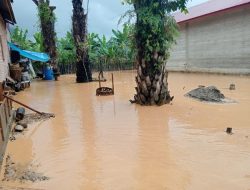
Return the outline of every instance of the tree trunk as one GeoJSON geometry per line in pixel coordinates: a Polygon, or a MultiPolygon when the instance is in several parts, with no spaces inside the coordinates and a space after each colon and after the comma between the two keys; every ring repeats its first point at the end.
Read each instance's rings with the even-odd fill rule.
{"type": "Polygon", "coordinates": [[[168,84],[167,80],[168,76],[168,72],[166,70],[165,66],[160,69],[158,73],[152,74],[150,76],[149,72],[150,70],[144,65],[146,64],[139,64],[143,62],[143,58],[138,58],[138,64],[136,80],[137,87],[134,89],[136,89],[136,93],[134,97],[135,104],[136,103],[137,103],[141,105],[161,105],[166,104],[172,101],[173,97],[170,96],[170,92],[168,90],[168,84]]]}
{"type": "Polygon", "coordinates": [[[152,11],[154,9],[147,9],[149,5],[143,1],[138,0],[134,5],[135,10],[137,14],[137,18],[135,28],[135,35],[137,51],[137,61],[136,65],[137,71],[136,82],[137,86],[136,88],[136,93],[132,102],[137,103],[141,105],[161,105],[169,103],[173,98],[168,90],[168,81],[167,83],[168,73],[165,64],[167,51],[165,51],[164,46],[165,43],[162,39],[162,32],[166,32],[165,31],[165,27],[161,20],[156,24],[152,23],[150,19],[153,17],[157,18],[161,18],[161,16],[163,21],[163,16],[158,13],[158,9],[152,11]],[[151,17],[145,18],[141,13],[142,9],[143,10],[151,11],[151,17]],[[156,30],[161,32],[155,32],[156,30]]]}
{"type": "Polygon", "coordinates": [[[76,82],[80,83],[83,82],[88,82],[92,81],[92,75],[90,66],[90,62],[88,57],[87,40],[87,16],[84,12],[84,10],[82,6],[82,0],[72,0],[73,7],[73,11],[72,24],[74,41],[76,48],[77,59],[76,68],[76,82]]]}
{"type": "Polygon", "coordinates": [[[57,68],[57,56],[56,41],[55,22],[55,17],[53,12],[55,8],[55,7],[50,6],[50,1],[48,0],[39,0],[37,5],[38,5],[40,20],[41,31],[43,39],[43,47],[45,52],[48,53],[51,59],[50,58],[51,65],[55,68],[57,68]],[[48,11],[45,13],[40,12],[43,11],[44,11],[45,8],[48,11]]]}

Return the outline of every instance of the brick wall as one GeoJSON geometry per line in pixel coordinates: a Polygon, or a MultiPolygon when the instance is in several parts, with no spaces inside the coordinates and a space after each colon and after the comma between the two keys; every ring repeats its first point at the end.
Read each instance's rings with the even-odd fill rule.
{"type": "Polygon", "coordinates": [[[231,73],[235,73],[250,74],[250,6],[246,6],[236,10],[232,10],[214,15],[215,16],[204,17],[186,22],[187,23],[180,24],[180,35],[177,42],[173,49],[170,59],[167,64],[168,70],[189,71],[201,71],[208,72],[231,73]]]}

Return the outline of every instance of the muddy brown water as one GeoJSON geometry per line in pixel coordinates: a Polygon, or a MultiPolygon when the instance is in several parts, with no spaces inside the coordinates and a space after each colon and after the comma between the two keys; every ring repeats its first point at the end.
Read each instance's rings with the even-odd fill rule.
{"type": "MultiPolygon", "coordinates": [[[[126,72],[115,72],[115,95],[107,97],[96,97],[95,93],[98,83],[82,84],[75,84],[75,76],[62,76],[59,81],[43,81],[33,82],[31,88],[20,93],[15,98],[43,112],[55,113],[56,118],[30,125],[27,131],[13,142],[9,142],[6,153],[12,156],[14,160],[22,165],[38,164],[37,170],[50,178],[50,180],[36,183],[27,182],[23,183],[8,181],[1,181],[1,186],[41,189],[82,190],[193,190],[250,190],[250,77],[244,76],[226,76],[220,75],[198,74],[170,73],[169,82],[171,94],[175,96],[173,104],[159,107],[143,107],[129,103],[129,99],[133,97],[135,83],[134,80],[135,72],[128,71],[126,72]],[[183,96],[184,94],[199,85],[213,85],[220,89],[226,97],[232,98],[238,102],[233,104],[212,104],[200,102],[183,96]],[[226,127],[232,127],[234,134],[230,135],[225,133],[226,127]],[[236,91],[228,90],[230,83],[236,84],[236,91]]],[[[110,74],[105,73],[108,81],[102,85],[111,87],[110,74]]],[[[3,179],[3,168],[0,175],[3,179]]]]}

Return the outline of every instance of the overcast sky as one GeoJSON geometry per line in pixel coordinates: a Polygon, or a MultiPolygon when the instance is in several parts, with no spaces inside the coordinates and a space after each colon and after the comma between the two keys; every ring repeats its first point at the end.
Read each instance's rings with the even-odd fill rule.
{"type": "MultiPolygon", "coordinates": [[[[89,32],[93,32],[97,33],[101,35],[105,35],[110,36],[112,29],[118,29],[118,21],[122,14],[128,10],[128,7],[121,4],[121,0],[89,0],[89,9],[88,28],[89,32]]],[[[29,36],[33,36],[31,35],[38,30],[38,25],[37,10],[35,4],[30,0],[14,0],[13,7],[18,26],[25,29],[27,28],[29,32],[29,36]]],[[[57,17],[56,28],[57,33],[58,37],[62,37],[66,32],[71,30],[72,1],[70,0],[51,0],[51,4],[57,7],[55,12],[57,17]]],[[[190,0],[188,7],[193,6],[206,1],[207,0],[190,0]]],[[[85,3],[88,0],[84,0],[85,3]]]]}

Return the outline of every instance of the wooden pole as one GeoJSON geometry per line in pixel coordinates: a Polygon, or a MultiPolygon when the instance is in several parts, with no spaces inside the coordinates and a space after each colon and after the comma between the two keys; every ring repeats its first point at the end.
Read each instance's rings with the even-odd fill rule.
{"type": "Polygon", "coordinates": [[[0,101],[4,100],[3,99],[3,95],[4,91],[3,85],[0,81],[0,101]]]}
{"type": "Polygon", "coordinates": [[[29,109],[41,115],[43,115],[43,113],[36,110],[18,101],[11,98],[10,97],[3,94],[4,97],[12,101],[25,107],[28,109],[29,109]]]}
{"type": "Polygon", "coordinates": [[[101,81],[100,77],[101,73],[100,72],[98,77],[99,81],[99,88],[101,88],[101,81]]]}
{"type": "Polygon", "coordinates": [[[112,74],[112,85],[113,95],[114,93],[114,85],[113,72],[112,74]]]}

